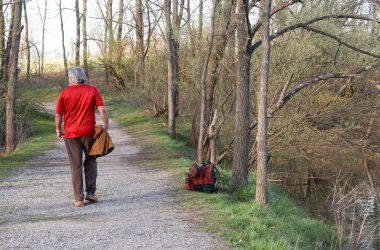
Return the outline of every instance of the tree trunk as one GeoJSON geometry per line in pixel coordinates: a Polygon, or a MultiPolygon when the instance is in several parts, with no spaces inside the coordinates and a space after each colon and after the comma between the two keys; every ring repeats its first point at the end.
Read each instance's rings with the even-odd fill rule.
{"type": "Polygon", "coordinates": [[[0,5],[1,3],[0,10],[0,79],[3,79],[3,75],[5,64],[4,65],[6,52],[5,43],[5,26],[4,17],[3,4],[3,0],[0,0],[0,5]]]}
{"type": "Polygon", "coordinates": [[[267,97],[270,54],[270,22],[271,0],[262,0],[262,18],[261,16],[262,23],[262,60],[261,65],[260,78],[257,101],[258,115],[257,135],[256,139],[257,145],[257,166],[256,189],[256,203],[267,203],[268,199],[267,180],[267,164],[268,160],[267,137],[267,131],[268,127],[267,120],[267,97]]]}
{"type": "Polygon", "coordinates": [[[143,72],[144,66],[144,33],[143,18],[143,14],[142,1],[140,0],[136,0],[135,3],[136,15],[135,13],[136,25],[136,44],[135,48],[136,48],[135,54],[137,57],[136,78],[136,86],[142,85],[143,80],[142,78],[144,74],[143,72]]]}
{"type": "Polygon", "coordinates": [[[199,0],[199,9],[198,26],[198,39],[200,43],[202,40],[203,24],[203,1],[205,0],[199,0]]]}
{"type": "Polygon", "coordinates": [[[109,0],[107,1],[106,16],[108,32],[108,55],[110,60],[112,58],[113,50],[113,45],[114,47],[113,40],[114,42],[113,35],[113,18],[112,20],[113,14],[113,0],[109,0]]]}
{"type": "Polygon", "coordinates": [[[124,10],[124,0],[119,0],[119,4],[118,23],[118,29],[117,40],[120,45],[121,45],[122,41],[123,22],[124,10]]]}
{"type": "Polygon", "coordinates": [[[124,8],[124,0],[119,0],[119,9],[118,24],[117,43],[118,46],[117,57],[118,64],[121,65],[123,49],[123,36],[122,38],[123,26],[124,8]]]}
{"type": "Polygon", "coordinates": [[[76,66],[79,66],[80,64],[80,17],[79,4],[79,0],[75,0],[75,4],[76,22],[76,34],[75,51],[75,62],[76,66]]]}
{"type": "Polygon", "coordinates": [[[237,0],[237,12],[236,16],[237,26],[237,63],[239,66],[236,72],[236,90],[235,113],[235,129],[234,133],[235,137],[234,143],[233,154],[232,183],[233,187],[240,187],[245,186],[248,182],[248,167],[249,163],[248,159],[249,151],[249,138],[248,128],[250,123],[249,102],[249,92],[250,70],[250,55],[248,51],[249,45],[248,24],[246,16],[248,5],[248,0],[237,0]]]}
{"type": "MultiPolygon", "coordinates": [[[[221,35],[215,37],[215,40],[212,52],[210,57],[209,68],[210,68],[206,79],[206,100],[205,123],[207,128],[211,120],[212,111],[214,103],[214,98],[215,90],[218,80],[218,69],[221,61],[222,61],[227,41],[227,33],[232,31],[229,29],[236,29],[230,25],[231,21],[232,12],[236,6],[236,1],[224,0],[222,12],[215,16],[216,28],[221,35]]],[[[200,113],[197,107],[197,112],[194,113],[193,121],[192,127],[192,131],[189,137],[189,140],[192,145],[197,145],[198,141],[199,133],[199,126],[198,128],[199,120],[200,113]]]]}
{"type": "Polygon", "coordinates": [[[211,40],[208,49],[207,53],[205,56],[202,69],[201,82],[201,108],[200,113],[199,134],[197,150],[197,161],[199,164],[203,162],[203,144],[205,132],[207,126],[205,126],[205,114],[208,107],[206,107],[206,77],[208,68],[208,64],[210,59],[211,54],[214,43],[214,35],[215,27],[214,29],[215,14],[217,2],[218,1],[214,0],[212,13],[211,18],[211,40]]]}
{"type": "Polygon", "coordinates": [[[29,30],[28,19],[26,6],[26,2],[24,2],[23,5],[24,11],[25,29],[25,34],[26,52],[26,58],[27,62],[26,71],[26,79],[30,80],[30,63],[31,65],[30,58],[30,52],[29,35],[29,30]]]}
{"type": "Polygon", "coordinates": [[[42,30],[42,40],[41,57],[41,75],[45,74],[44,73],[44,61],[45,43],[45,34],[46,28],[45,30],[46,25],[47,9],[47,0],[45,0],[44,9],[44,13],[42,25],[43,25],[42,30]]]}
{"type": "Polygon", "coordinates": [[[68,75],[68,69],[66,53],[65,42],[64,28],[62,12],[62,0],[60,0],[58,4],[59,6],[60,21],[62,40],[62,46],[63,56],[64,68],[66,76],[68,75]]]}
{"type": "Polygon", "coordinates": [[[12,34],[14,22],[14,10],[15,6],[16,5],[12,4],[11,9],[11,16],[9,26],[8,36],[6,44],[4,59],[4,60],[2,63],[3,66],[2,71],[2,79],[6,82],[8,79],[8,66],[9,64],[12,41],[12,34]]]}
{"type": "Polygon", "coordinates": [[[83,0],[83,7],[82,24],[83,42],[83,66],[87,79],[89,78],[88,65],[88,55],[87,36],[87,22],[86,24],[87,18],[87,0],[83,0]]]}
{"type": "Polygon", "coordinates": [[[170,17],[171,4],[171,0],[164,0],[164,9],[166,24],[166,35],[168,54],[168,126],[168,133],[170,137],[175,138],[176,136],[176,119],[178,112],[178,77],[179,73],[178,54],[179,47],[178,38],[179,27],[178,10],[178,4],[177,0],[173,0],[173,24],[170,17]]]}
{"type": "Polygon", "coordinates": [[[13,12],[14,11],[13,25],[12,36],[12,42],[10,50],[10,63],[8,69],[9,69],[8,76],[9,74],[8,88],[6,102],[6,146],[5,144],[6,153],[10,153],[15,150],[16,142],[15,119],[15,112],[16,90],[16,84],[18,76],[18,67],[17,69],[20,41],[20,37],[22,29],[21,23],[22,13],[22,3],[23,2],[19,1],[14,4],[13,12]]]}

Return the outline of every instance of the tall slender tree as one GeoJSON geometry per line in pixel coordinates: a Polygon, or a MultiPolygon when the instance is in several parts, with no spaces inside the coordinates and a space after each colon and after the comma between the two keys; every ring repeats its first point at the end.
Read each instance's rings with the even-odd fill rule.
{"type": "Polygon", "coordinates": [[[136,85],[142,85],[143,79],[142,80],[144,73],[143,74],[144,66],[144,30],[143,15],[143,11],[142,0],[135,0],[135,10],[136,34],[136,38],[135,53],[138,63],[137,61],[136,74],[135,72],[136,78],[136,85]]]}
{"type": "Polygon", "coordinates": [[[64,68],[66,76],[68,75],[68,68],[66,52],[65,41],[65,35],[64,28],[62,8],[62,0],[59,0],[58,4],[59,10],[60,21],[61,33],[62,48],[63,58],[64,68]]]}
{"type": "Polygon", "coordinates": [[[76,34],[75,51],[75,63],[78,67],[80,64],[80,21],[81,21],[80,19],[79,0],[75,0],[75,4],[76,22],[76,34]]]}
{"type": "Polygon", "coordinates": [[[30,74],[31,60],[30,51],[29,34],[29,26],[28,17],[27,13],[26,2],[23,2],[24,13],[25,31],[25,35],[26,53],[26,58],[27,62],[26,69],[26,79],[30,80],[30,74]]]}
{"type": "Polygon", "coordinates": [[[0,0],[0,5],[1,3],[0,10],[0,79],[2,79],[3,78],[4,66],[6,50],[5,45],[5,24],[3,6],[3,0],[0,0]]]}
{"type": "Polygon", "coordinates": [[[11,6],[11,16],[9,22],[9,27],[7,40],[6,45],[5,52],[2,63],[3,67],[2,70],[2,79],[6,82],[8,79],[8,68],[10,57],[12,41],[13,36],[12,35],[13,28],[14,22],[14,16],[15,12],[14,10],[15,6],[13,3],[11,6]]]}
{"type": "Polygon", "coordinates": [[[214,44],[215,25],[215,18],[216,6],[220,4],[218,0],[214,0],[213,3],[211,18],[211,38],[210,42],[208,46],[208,50],[206,54],[203,62],[201,78],[201,101],[200,114],[199,135],[197,149],[197,162],[202,164],[203,160],[203,143],[206,132],[205,119],[207,106],[206,99],[206,79],[208,68],[210,58],[214,44]]]}
{"type": "Polygon", "coordinates": [[[119,0],[119,4],[118,19],[118,25],[117,40],[120,45],[122,44],[123,27],[124,9],[124,0],[119,0]]]}
{"type": "Polygon", "coordinates": [[[6,140],[5,149],[6,153],[10,153],[15,150],[16,142],[15,114],[16,90],[16,84],[18,76],[18,62],[20,41],[21,33],[23,26],[21,26],[22,12],[22,1],[14,2],[14,8],[12,8],[14,18],[12,19],[13,23],[12,30],[12,41],[10,49],[10,59],[8,67],[8,75],[9,77],[7,94],[6,101],[6,140]]]}
{"type": "Polygon", "coordinates": [[[44,5],[44,12],[43,17],[40,12],[42,24],[42,32],[41,57],[41,64],[40,68],[41,70],[40,74],[44,75],[44,67],[45,49],[45,37],[46,27],[47,9],[47,0],[45,0],[44,5]]]}
{"type": "Polygon", "coordinates": [[[267,164],[268,160],[267,137],[267,131],[268,127],[267,120],[267,103],[268,81],[269,70],[270,54],[270,22],[271,0],[262,0],[262,7],[261,15],[262,25],[262,55],[259,86],[257,102],[258,114],[257,137],[256,136],[257,148],[257,165],[256,188],[256,203],[267,203],[268,199],[267,182],[267,164]]]}
{"type": "Polygon", "coordinates": [[[179,34],[180,20],[178,12],[178,0],[173,0],[173,5],[171,0],[164,0],[164,10],[166,25],[166,41],[168,53],[168,91],[168,122],[167,127],[169,136],[175,139],[176,135],[176,120],[178,113],[178,108],[179,68],[179,34]]]}
{"type": "Polygon", "coordinates": [[[202,38],[203,28],[203,1],[205,0],[199,0],[199,4],[198,9],[199,7],[198,23],[198,39],[200,42],[202,38]]]}
{"type": "Polygon", "coordinates": [[[233,157],[232,180],[233,187],[238,187],[246,185],[248,182],[248,167],[249,163],[248,158],[249,147],[248,128],[250,123],[249,102],[249,92],[250,70],[251,63],[250,60],[250,56],[247,49],[250,45],[249,33],[248,29],[249,25],[248,12],[248,0],[237,0],[237,7],[236,19],[237,25],[237,64],[238,65],[236,72],[236,85],[235,92],[236,96],[235,107],[235,135],[233,157]]]}
{"type": "Polygon", "coordinates": [[[88,66],[88,54],[87,35],[87,0],[83,0],[82,4],[83,4],[82,23],[83,42],[83,52],[82,50],[83,56],[83,67],[87,78],[89,77],[88,66]]]}

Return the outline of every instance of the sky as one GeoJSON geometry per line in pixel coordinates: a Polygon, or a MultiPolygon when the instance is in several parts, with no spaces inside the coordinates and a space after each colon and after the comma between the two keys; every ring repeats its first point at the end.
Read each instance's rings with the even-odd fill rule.
{"type": "MultiPolygon", "coordinates": [[[[59,13],[59,9],[57,4],[58,0],[47,0],[47,12],[45,38],[45,58],[50,59],[58,59],[62,58],[62,39],[59,13]]],[[[40,51],[41,50],[42,38],[42,21],[38,9],[38,5],[43,15],[44,9],[44,4],[45,0],[31,0],[27,2],[27,12],[29,24],[29,39],[35,42],[40,51]]],[[[69,55],[69,59],[74,54],[72,50],[73,48],[73,41],[75,41],[76,31],[76,20],[74,8],[75,4],[75,0],[62,0],[62,11],[65,35],[65,44],[66,50],[69,55]]],[[[88,16],[94,16],[98,14],[97,7],[95,4],[96,0],[88,0],[88,16]]],[[[88,18],[87,25],[89,27],[94,25],[96,21],[94,19],[88,18]]],[[[81,5],[79,9],[82,9],[81,5]]]]}
{"type": "MultiPolygon", "coordinates": [[[[47,12],[45,40],[45,59],[62,59],[62,43],[60,21],[58,3],[59,0],[47,0],[47,12]]],[[[63,16],[65,36],[65,44],[66,50],[69,55],[69,59],[73,59],[74,53],[74,44],[76,33],[75,0],[62,0],[63,16]]],[[[42,30],[42,22],[38,6],[43,15],[45,0],[27,0],[27,12],[29,23],[29,39],[36,43],[41,52],[42,30]]],[[[103,20],[98,19],[101,15],[97,3],[98,0],[87,0],[88,4],[87,23],[88,34],[91,35],[102,32],[103,28],[103,20]]],[[[124,1],[127,4],[131,5],[128,10],[124,22],[134,25],[131,13],[133,10],[134,0],[124,1]]],[[[98,46],[95,42],[89,41],[88,44],[90,56],[96,54],[98,46]]],[[[113,3],[114,21],[118,17],[116,17],[118,9],[118,0],[114,0],[113,3]]],[[[198,6],[198,0],[191,3],[191,8],[193,13],[197,14],[196,10],[198,6]]],[[[205,0],[204,13],[206,17],[210,7],[205,0]]],[[[82,0],[79,0],[80,7],[80,11],[82,11],[82,0]]],[[[105,0],[99,0],[100,4],[104,6],[105,0]]],[[[5,3],[12,0],[4,0],[5,3]]],[[[35,50],[32,54],[36,55],[35,50]]]]}

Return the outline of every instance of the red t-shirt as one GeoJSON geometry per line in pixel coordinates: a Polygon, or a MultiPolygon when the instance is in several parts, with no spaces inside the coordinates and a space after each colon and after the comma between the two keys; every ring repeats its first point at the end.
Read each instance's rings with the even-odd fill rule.
{"type": "Polygon", "coordinates": [[[78,84],[65,88],[60,94],[56,106],[56,114],[64,114],[64,138],[73,138],[78,137],[93,136],[95,128],[95,107],[104,106],[103,101],[101,96],[99,92],[96,87],[84,84],[78,84]]]}

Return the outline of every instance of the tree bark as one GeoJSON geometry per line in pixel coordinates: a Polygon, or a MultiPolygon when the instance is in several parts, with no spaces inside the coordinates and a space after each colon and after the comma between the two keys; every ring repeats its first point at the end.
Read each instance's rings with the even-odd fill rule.
{"type": "Polygon", "coordinates": [[[10,50],[10,63],[8,69],[9,70],[8,75],[9,75],[8,88],[6,102],[6,142],[5,149],[6,153],[10,153],[15,150],[16,142],[15,119],[15,112],[16,90],[16,84],[18,76],[18,67],[17,69],[21,32],[24,26],[21,26],[22,12],[22,2],[21,1],[14,3],[13,9],[14,13],[12,35],[12,42],[10,50]]]}
{"type": "Polygon", "coordinates": [[[261,65],[260,78],[257,101],[258,115],[258,127],[256,140],[257,144],[257,165],[256,188],[256,202],[262,204],[267,203],[268,199],[267,176],[267,162],[268,158],[267,139],[267,132],[268,128],[267,119],[267,103],[268,81],[270,57],[270,22],[271,0],[262,0],[262,11],[261,15],[262,23],[262,60],[261,65]]]}
{"type": "Polygon", "coordinates": [[[123,50],[123,39],[122,35],[123,29],[124,8],[124,0],[119,0],[119,7],[118,20],[118,24],[117,43],[118,48],[117,55],[117,61],[119,65],[121,65],[123,50]]]}
{"type": "Polygon", "coordinates": [[[109,59],[113,58],[112,57],[114,44],[113,43],[114,39],[113,38],[113,21],[112,17],[113,17],[112,13],[113,9],[113,0],[109,0],[107,1],[106,16],[108,32],[108,49],[109,59]]]}
{"type": "Polygon", "coordinates": [[[205,114],[207,109],[206,105],[206,77],[208,69],[208,66],[213,46],[214,46],[214,34],[215,30],[214,26],[216,6],[217,4],[217,0],[214,0],[211,18],[211,40],[208,49],[207,53],[205,56],[202,69],[201,82],[201,108],[200,113],[199,134],[197,150],[197,161],[199,164],[203,162],[203,144],[205,132],[207,126],[205,126],[205,114]]]}
{"type": "Polygon", "coordinates": [[[83,56],[83,66],[87,79],[89,78],[88,65],[88,54],[87,35],[87,0],[83,0],[83,7],[82,24],[83,42],[83,52],[82,50],[83,56]]]}
{"type": "Polygon", "coordinates": [[[198,26],[198,39],[200,43],[202,39],[203,27],[203,1],[205,0],[199,0],[199,9],[198,26]]]}
{"type": "Polygon", "coordinates": [[[0,10],[0,79],[3,79],[3,75],[5,64],[4,65],[6,52],[5,43],[5,26],[4,17],[3,4],[3,0],[0,0],[0,5],[1,3],[0,10]]]}
{"type": "Polygon", "coordinates": [[[62,9],[62,0],[59,0],[58,6],[59,5],[60,23],[61,28],[62,44],[63,60],[64,64],[64,68],[66,76],[68,75],[68,69],[66,53],[65,42],[64,26],[63,22],[62,9]]]}
{"type": "Polygon", "coordinates": [[[237,24],[237,66],[238,64],[236,79],[236,83],[235,122],[233,157],[232,180],[232,184],[235,188],[245,186],[248,182],[248,169],[249,163],[248,159],[249,151],[249,138],[248,128],[250,119],[249,106],[249,93],[250,71],[250,54],[247,52],[251,42],[249,38],[248,27],[249,24],[246,16],[248,5],[248,0],[237,0],[237,12],[236,16],[237,24]]]}
{"type": "Polygon", "coordinates": [[[6,44],[4,59],[2,63],[3,67],[2,72],[2,78],[5,82],[8,81],[8,66],[9,64],[12,41],[12,34],[14,22],[14,10],[15,6],[16,5],[12,4],[11,9],[11,16],[9,26],[8,36],[6,44]]]}
{"type": "Polygon", "coordinates": [[[80,64],[80,17],[79,4],[79,0],[75,0],[75,4],[76,22],[76,34],[75,51],[75,62],[76,66],[79,66],[80,64]]]}
{"type": "Polygon", "coordinates": [[[26,6],[26,2],[23,2],[24,13],[25,29],[25,34],[26,52],[26,58],[27,62],[26,69],[26,79],[30,80],[30,67],[31,63],[30,59],[30,52],[29,35],[29,26],[27,12],[26,6]]]}
{"type": "Polygon", "coordinates": [[[119,0],[119,5],[118,22],[118,27],[117,40],[120,45],[122,42],[122,37],[123,25],[124,9],[124,0],[119,0]]]}
{"type": "Polygon", "coordinates": [[[46,25],[47,9],[47,0],[45,0],[44,7],[44,12],[42,24],[43,25],[42,30],[42,40],[41,57],[41,70],[40,74],[43,75],[44,73],[44,61],[45,43],[45,34],[46,28],[45,30],[46,25]]]}
{"type": "Polygon", "coordinates": [[[143,79],[142,80],[144,73],[143,74],[144,64],[144,32],[143,15],[142,0],[136,0],[135,3],[135,7],[136,11],[135,15],[136,25],[136,43],[135,47],[136,49],[135,53],[137,57],[136,77],[136,81],[135,85],[137,86],[142,85],[143,79]]]}
{"type": "Polygon", "coordinates": [[[173,17],[173,23],[171,20],[171,0],[164,0],[164,9],[166,24],[166,35],[168,55],[168,123],[167,127],[169,136],[175,139],[176,135],[176,119],[178,112],[178,84],[179,72],[178,53],[179,47],[178,36],[180,20],[178,17],[178,1],[176,0],[173,1],[173,9],[172,13],[173,17]]]}

